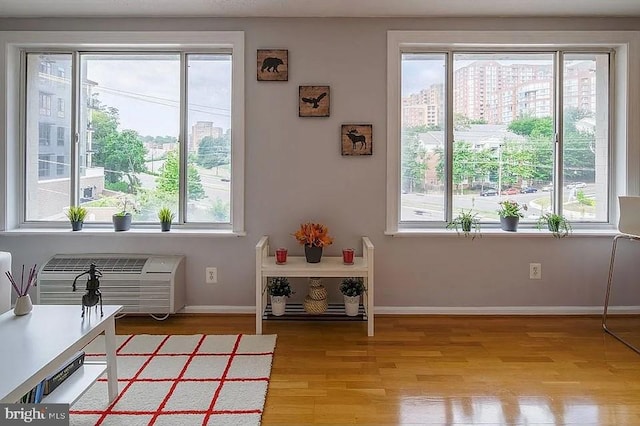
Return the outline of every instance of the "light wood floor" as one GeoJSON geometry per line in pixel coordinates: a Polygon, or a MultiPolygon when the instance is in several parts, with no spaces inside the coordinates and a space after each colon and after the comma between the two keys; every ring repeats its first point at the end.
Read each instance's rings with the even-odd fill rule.
{"type": "MultiPolygon", "coordinates": [[[[375,337],[367,338],[365,322],[322,322],[266,321],[264,333],[278,335],[271,378],[262,425],[349,424],[385,425],[526,425],[640,425],[640,356],[602,331],[599,317],[520,317],[376,316],[375,337]]],[[[254,316],[224,316],[182,315],[161,322],[145,317],[125,317],[117,321],[117,334],[145,333],[154,334],[255,334],[254,316]]],[[[611,328],[638,330],[637,337],[640,344],[640,319],[616,318],[609,323],[611,328]]]]}

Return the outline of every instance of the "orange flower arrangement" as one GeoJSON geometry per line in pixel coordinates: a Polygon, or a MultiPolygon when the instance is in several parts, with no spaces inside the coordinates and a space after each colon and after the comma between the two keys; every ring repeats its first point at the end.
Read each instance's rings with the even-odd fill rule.
{"type": "Polygon", "coordinates": [[[324,247],[333,244],[333,238],[328,235],[328,228],[321,224],[308,222],[300,225],[299,230],[293,234],[297,241],[302,245],[306,245],[320,247],[324,247]]]}

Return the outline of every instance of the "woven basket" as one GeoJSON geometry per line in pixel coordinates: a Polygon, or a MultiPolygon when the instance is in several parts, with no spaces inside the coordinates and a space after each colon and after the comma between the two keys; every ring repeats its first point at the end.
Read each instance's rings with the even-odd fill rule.
{"type": "Polygon", "coordinates": [[[309,292],[308,296],[312,299],[318,301],[327,299],[327,292],[326,288],[322,285],[318,286],[310,286],[309,288],[309,292]]]}
{"type": "Polygon", "coordinates": [[[322,284],[322,278],[315,278],[311,277],[310,279],[309,277],[309,285],[313,287],[314,286],[321,286],[322,284]]]}
{"type": "Polygon", "coordinates": [[[328,304],[326,299],[320,300],[315,300],[310,298],[310,296],[306,296],[303,305],[306,312],[312,314],[319,314],[323,313],[327,310],[328,304]]]}

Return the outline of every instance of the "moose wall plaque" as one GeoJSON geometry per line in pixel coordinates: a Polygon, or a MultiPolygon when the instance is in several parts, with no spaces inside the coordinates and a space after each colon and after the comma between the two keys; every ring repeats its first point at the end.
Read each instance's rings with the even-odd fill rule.
{"type": "Polygon", "coordinates": [[[341,127],[341,151],[343,156],[372,155],[372,124],[343,124],[341,127]]]}

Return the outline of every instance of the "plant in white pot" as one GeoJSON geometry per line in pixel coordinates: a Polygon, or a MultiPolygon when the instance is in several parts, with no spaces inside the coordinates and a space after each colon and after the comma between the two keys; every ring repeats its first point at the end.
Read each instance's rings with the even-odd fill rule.
{"type": "Polygon", "coordinates": [[[286,304],[286,300],[293,292],[291,289],[289,281],[286,277],[272,277],[268,285],[268,292],[271,298],[271,306],[273,315],[280,316],[285,313],[286,304]]]}
{"type": "Polygon", "coordinates": [[[357,316],[359,309],[361,295],[363,294],[365,289],[362,278],[356,277],[350,277],[342,280],[340,286],[340,290],[344,297],[345,311],[347,316],[357,316]]]}

